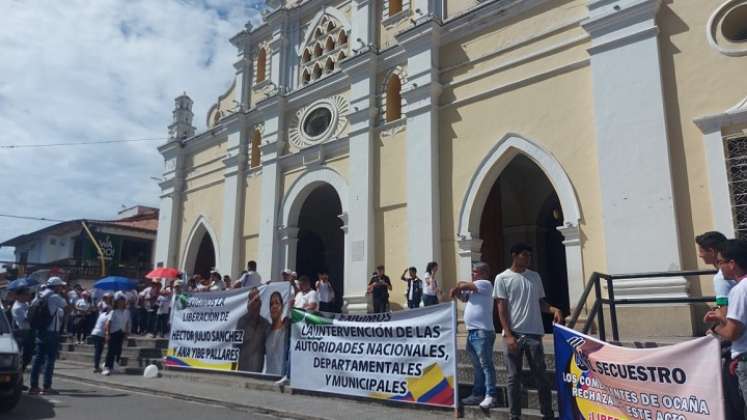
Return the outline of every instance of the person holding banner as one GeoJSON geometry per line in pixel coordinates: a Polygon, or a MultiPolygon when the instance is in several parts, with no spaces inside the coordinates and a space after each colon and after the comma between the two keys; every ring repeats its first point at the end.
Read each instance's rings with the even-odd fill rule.
{"type": "Polygon", "coordinates": [[[730,373],[736,375],[743,398],[747,402],[747,336],[744,332],[747,324],[747,282],[743,281],[747,275],[747,241],[734,239],[725,241],[718,253],[718,265],[725,278],[734,280],[738,283],[730,291],[728,297],[728,310],[726,316],[718,309],[711,310],[704,316],[704,322],[717,324],[709,331],[732,342],[731,350],[732,362],[730,366],[730,373]]]}
{"type": "Polygon", "coordinates": [[[268,321],[260,315],[262,302],[258,288],[253,288],[248,295],[247,308],[247,313],[237,321],[236,328],[244,332],[243,339],[240,350],[238,365],[238,371],[255,372],[257,373],[262,372],[265,358],[265,344],[271,327],[268,321]]]}
{"type": "Polygon", "coordinates": [[[543,344],[544,327],[542,319],[542,312],[553,314],[555,323],[562,323],[563,319],[561,310],[551,306],[544,301],[545,294],[542,281],[539,274],[529,269],[533,249],[528,244],[518,243],[511,247],[512,266],[496,276],[493,295],[497,300],[498,310],[506,348],[504,358],[508,372],[508,396],[511,419],[521,419],[521,380],[523,353],[527,354],[533,378],[539,392],[541,412],[544,419],[554,419],[550,386],[547,380],[543,344]]]}
{"type": "MultiPolygon", "coordinates": [[[[716,298],[716,306],[725,317],[728,310],[728,296],[730,291],[737,283],[733,280],[727,280],[718,264],[718,255],[720,247],[728,240],[722,233],[715,231],[709,231],[697,236],[695,240],[698,248],[698,255],[703,262],[719,270],[713,277],[713,285],[716,298]]],[[[732,361],[731,356],[731,342],[722,339],[721,344],[722,370],[722,379],[724,390],[725,406],[727,410],[727,418],[744,419],[744,405],[736,377],[728,372],[732,361]]]]}
{"type": "Polygon", "coordinates": [[[467,344],[467,352],[473,364],[474,376],[474,383],[471,395],[462,400],[463,405],[478,405],[484,409],[489,409],[495,404],[497,396],[495,367],[493,361],[493,349],[496,336],[493,324],[493,309],[494,303],[492,295],[493,285],[488,279],[490,271],[487,263],[475,263],[472,270],[472,282],[459,282],[455,288],[450,291],[451,298],[457,298],[467,303],[464,310],[464,323],[468,331],[467,344]]]}

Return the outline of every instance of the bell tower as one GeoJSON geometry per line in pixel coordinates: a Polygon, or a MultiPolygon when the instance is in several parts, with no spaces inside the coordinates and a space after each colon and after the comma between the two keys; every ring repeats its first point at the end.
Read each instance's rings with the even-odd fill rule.
{"type": "Polygon", "coordinates": [[[193,115],[192,108],[193,102],[189,96],[185,93],[175,98],[175,107],[173,111],[173,121],[171,125],[169,125],[169,136],[170,140],[182,140],[194,136],[195,132],[195,128],[192,124],[194,113],[193,115]]]}

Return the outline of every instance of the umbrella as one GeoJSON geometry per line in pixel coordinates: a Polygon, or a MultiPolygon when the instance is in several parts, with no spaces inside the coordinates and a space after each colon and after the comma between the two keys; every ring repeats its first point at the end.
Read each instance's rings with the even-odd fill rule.
{"type": "Polygon", "coordinates": [[[180,273],[178,269],[167,267],[159,267],[146,274],[145,278],[154,279],[162,278],[171,279],[176,279],[180,273]]]}
{"type": "Polygon", "coordinates": [[[15,280],[9,283],[7,287],[8,291],[14,291],[23,288],[30,288],[39,284],[37,280],[28,277],[24,277],[15,280]]]}
{"type": "Polygon", "coordinates": [[[105,290],[115,291],[136,289],[137,285],[136,281],[129,279],[125,277],[115,276],[109,276],[99,280],[95,283],[93,287],[98,289],[105,290]]]}

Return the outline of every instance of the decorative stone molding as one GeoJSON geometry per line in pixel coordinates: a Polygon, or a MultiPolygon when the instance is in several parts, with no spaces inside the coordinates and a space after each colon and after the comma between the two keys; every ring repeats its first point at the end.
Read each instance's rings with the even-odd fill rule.
{"type": "MultiPolygon", "coordinates": [[[[343,96],[335,96],[330,98],[320,100],[298,110],[289,125],[289,140],[290,144],[299,150],[314,145],[335,139],[342,136],[348,127],[349,123],[347,116],[349,109],[348,101],[343,96]],[[325,127],[313,127],[314,131],[310,130],[315,123],[310,119],[329,119],[325,127]],[[323,114],[329,112],[328,118],[324,115],[317,117],[318,114],[323,114]]],[[[325,122],[320,120],[320,124],[325,122]]]]}
{"type": "Polygon", "coordinates": [[[732,28],[747,31],[747,0],[729,0],[722,4],[710,17],[706,29],[706,35],[710,46],[725,55],[734,57],[747,55],[747,40],[742,38],[738,39],[733,39],[732,28]]]}

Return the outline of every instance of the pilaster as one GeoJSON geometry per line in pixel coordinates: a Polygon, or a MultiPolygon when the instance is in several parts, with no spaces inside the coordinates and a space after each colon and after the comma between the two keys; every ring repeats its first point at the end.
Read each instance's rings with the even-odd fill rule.
{"type": "Polygon", "coordinates": [[[406,144],[407,161],[412,162],[406,169],[408,238],[409,261],[422,270],[429,261],[440,261],[440,238],[439,163],[438,99],[441,91],[438,74],[440,27],[436,19],[429,19],[397,36],[398,43],[407,51],[408,80],[401,91],[404,104],[404,113],[407,119],[406,144]]]}
{"type": "Polygon", "coordinates": [[[164,159],[163,181],[159,183],[161,189],[159,219],[155,250],[155,264],[170,267],[177,267],[178,263],[182,213],[183,194],[185,182],[184,159],[183,145],[180,140],[173,139],[168,143],[158,148],[164,159]]]}
{"type": "MultiPolygon", "coordinates": [[[[656,16],[661,0],[589,0],[589,17],[581,24],[592,37],[591,58],[598,159],[608,273],[623,273],[681,270],[681,259],[672,184],[671,166],[662,87],[656,16]]],[[[677,297],[687,296],[687,284],[684,278],[647,279],[616,283],[616,297],[636,296],[677,297]]]]}
{"type": "Polygon", "coordinates": [[[346,235],[345,288],[345,310],[349,312],[366,312],[366,294],[368,274],[373,271],[375,250],[375,222],[373,202],[374,198],[374,140],[372,127],[376,113],[375,101],[376,89],[376,79],[370,75],[376,75],[376,55],[369,50],[351,58],[344,63],[343,70],[349,77],[351,85],[350,98],[351,111],[348,116],[351,126],[349,134],[350,183],[349,212],[343,216],[346,235]]]}
{"type": "Polygon", "coordinates": [[[223,161],[224,165],[224,191],[223,218],[221,238],[221,259],[218,263],[219,272],[228,273],[234,278],[238,276],[244,264],[241,258],[241,239],[243,228],[247,165],[249,136],[248,129],[242,128],[229,134],[227,139],[226,156],[223,161]]]}

